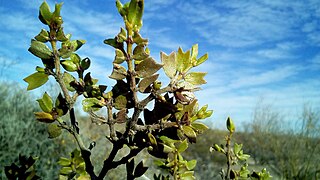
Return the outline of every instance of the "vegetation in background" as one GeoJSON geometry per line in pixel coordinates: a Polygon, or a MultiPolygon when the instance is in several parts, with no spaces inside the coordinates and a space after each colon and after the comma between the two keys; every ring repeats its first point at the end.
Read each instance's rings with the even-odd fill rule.
{"type": "Polygon", "coordinates": [[[35,157],[39,157],[36,164],[36,169],[41,177],[45,177],[51,179],[58,176],[58,171],[59,167],[56,163],[59,158],[58,157],[66,153],[64,146],[59,146],[60,140],[53,141],[49,139],[48,140],[47,127],[34,121],[33,113],[39,110],[34,103],[31,97],[23,90],[16,85],[12,83],[1,82],[0,95],[0,147],[0,155],[1,179],[5,178],[4,167],[11,165],[12,162],[19,162],[19,154],[28,156],[31,155],[35,157]]]}

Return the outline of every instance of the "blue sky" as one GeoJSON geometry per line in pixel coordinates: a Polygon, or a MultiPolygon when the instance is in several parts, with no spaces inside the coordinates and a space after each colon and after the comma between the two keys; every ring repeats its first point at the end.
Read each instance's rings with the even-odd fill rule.
{"type": "MultiPolygon", "coordinates": [[[[172,51],[176,51],[180,45],[185,51],[198,42],[200,55],[209,52],[209,60],[196,70],[209,72],[206,77],[207,83],[197,95],[201,105],[209,104],[209,108],[216,112],[210,120],[215,128],[223,124],[229,114],[236,123],[246,122],[251,119],[254,106],[262,98],[273,105],[277,109],[293,117],[297,115],[304,103],[309,103],[315,107],[320,107],[320,0],[272,0],[245,0],[226,0],[222,1],[214,0],[145,0],[144,24],[140,34],[149,38],[149,46],[152,56],[160,63],[159,52],[162,51],[168,54],[172,51]]],[[[65,33],[72,33],[74,39],[84,39],[88,41],[78,52],[82,58],[89,57],[92,61],[91,69],[93,76],[99,78],[101,83],[111,86],[114,82],[107,79],[111,72],[111,63],[114,57],[114,50],[103,43],[104,39],[113,37],[119,32],[119,27],[123,26],[121,18],[117,11],[113,0],[84,0],[80,1],[72,0],[65,0],[62,10],[64,21],[65,33]]],[[[23,88],[28,85],[21,80],[32,73],[36,65],[41,65],[39,60],[31,55],[27,50],[31,39],[40,32],[40,28],[46,28],[38,19],[38,8],[42,1],[34,0],[30,1],[20,0],[0,0],[0,64],[9,64],[11,68],[0,68],[1,79],[10,80],[20,83],[23,88]]],[[[53,7],[55,2],[62,1],[46,1],[53,7]]]]}

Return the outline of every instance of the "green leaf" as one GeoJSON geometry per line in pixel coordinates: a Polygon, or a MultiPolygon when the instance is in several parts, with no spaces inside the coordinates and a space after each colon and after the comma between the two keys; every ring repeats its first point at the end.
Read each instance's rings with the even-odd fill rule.
{"type": "Polygon", "coordinates": [[[207,126],[201,123],[197,122],[193,122],[191,125],[192,128],[197,132],[202,134],[202,133],[208,129],[209,129],[207,126]]]}
{"type": "Polygon", "coordinates": [[[28,83],[27,91],[28,90],[32,90],[37,88],[41,86],[47,82],[48,80],[48,75],[44,73],[40,72],[35,72],[37,73],[32,74],[29,76],[23,79],[24,81],[28,83]]]}
{"type": "Polygon", "coordinates": [[[42,42],[35,40],[31,40],[31,45],[29,49],[27,50],[30,52],[34,55],[42,59],[52,59],[53,55],[52,52],[47,45],[42,42]]]}
{"type": "Polygon", "coordinates": [[[50,12],[50,8],[46,1],[44,1],[41,5],[39,11],[39,17],[40,21],[46,25],[50,25],[50,24],[52,17],[53,14],[50,12]]]}
{"type": "Polygon", "coordinates": [[[208,53],[206,53],[206,54],[199,58],[194,65],[194,66],[198,66],[204,62],[208,59],[208,53]]]}
{"type": "Polygon", "coordinates": [[[131,0],[129,6],[127,18],[129,22],[135,30],[139,30],[141,28],[142,24],[142,19],[141,19],[143,14],[144,4],[143,0],[131,0]]]}
{"type": "Polygon", "coordinates": [[[62,131],[62,128],[56,124],[49,124],[47,128],[47,131],[49,135],[49,138],[55,138],[61,135],[62,131]]]}
{"type": "Polygon", "coordinates": [[[194,169],[197,163],[197,161],[195,160],[191,160],[187,162],[186,166],[189,171],[194,169]]]}
{"type": "Polygon", "coordinates": [[[126,59],[126,58],[123,52],[119,49],[115,49],[115,53],[116,55],[114,60],[113,63],[119,64],[123,63],[126,59]]]}
{"type": "Polygon", "coordinates": [[[173,79],[175,76],[177,72],[176,63],[176,59],[175,52],[173,52],[168,55],[163,52],[160,52],[160,57],[163,64],[163,68],[165,72],[166,75],[171,79],[173,79]]]}
{"type": "Polygon", "coordinates": [[[122,43],[127,39],[126,35],[127,37],[125,29],[121,27],[120,33],[117,35],[117,42],[122,43]]]}
{"type": "Polygon", "coordinates": [[[72,40],[71,43],[71,47],[73,47],[73,51],[77,51],[80,47],[86,43],[86,41],[84,40],[72,40]]]}
{"type": "Polygon", "coordinates": [[[204,84],[207,82],[204,80],[204,76],[208,73],[200,72],[190,72],[192,73],[188,73],[185,78],[185,82],[186,81],[194,85],[199,85],[204,84]]]}
{"type": "Polygon", "coordinates": [[[179,47],[176,57],[177,64],[176,62],[176,67],[179,72],[184,73],[188,71],[192,66],[190,56],[190,50],[189,50],[184,53],[181,47],[180,49],[179,47]]]}
{"type": "Polygon", "coordinates": [[[76,83],[76,81],[75,77],[74,77],[70,74],[68,72],[64,72],[63,76],[63,80],[65,84],[67,89],[72,92],[76,91],[75,90],[73,86],[72,87],[72,83],[76,83]]]}
{"type": "Polygon", "coordinates": [[[56,3],[55,6],[55,11],[53,13],[53,17],[60,17],[61,8],[63,4],[64,3],[56,3]]]}
{"type": "Polygon", "coordinates": [[[157,80],[159,76],[159,74],[154,74],[154,75],[147,77],[141,80],[139,84],[138,85],[139,91],[143,93],[144,92],[145,92],[147,88],[157,80]]]}
{"type": "Polygon", "coordinates": [[[237,154],[242,150],[243,145],[241,144],[239,144],[235,143],[234,146],[234,153],[237,154]]]}
{"type": "Polygon", "coordinates": [[[147,45],[148,41],[147,39],[142,38],[140,34],[138,32],[134,32],[133,37],[133,42],[137,44],[138,45],[143,45],[143,46],[147,45]]]}
{"type": "Polygon", "coordinates": [[[188,143],[186,138],[182,143],[180,143],[177,149],[179,153],[181,153],[185,151],[188,147],[188,143]]]}
{"type": "Polygon", "coordinates": [[[121,16],[125,18],[126,17],[128,13],[126,8],[124,7],[120,1],[121,0],[116,0],[116,6],[118,10],[118,12],[119,12],[121,16]]]}
{"type": "Polygon", "coordinates": [[[165,153],[169,153],[174,152],[175,148],[174,150],[174,147],[171,147],[165,144],[161,144],[163,145],[163,152],[165,153]]]}
{"type": "Polygon", "coordinates": [[[71,164],[71,162],[68,158],[60,157],[59,161],[57,163],[62,166],[70,166],[71,164]]]}
{"type": "Polygon", "coordinates": [[[61,60],[61,65],[62,65],[64,69],[70,72],[74,72],[78,70],[78,68],[77,64],[76,64],[71,60],[63,60],[62,62],[61,60]]]}
{"type": "Polygon", "coordinates": [[[111,46],[115,48],[123,48],[123,43],[118,42],[117,39],[118,38],[111,38],[113,39],[108,39],[104,40],[104,43],[111,46]]]}
{"type": "Polygon", "coordinates": [[[127,75],[127,70],[125,69],[126,68],[118,64],[114,63],[113,64],[113,71],[111,75],[110,74],[109,78],[117,80],[121,80],[125,78],[127,75]]]}
{"type": "Polygon", "coordinates": [[[233,122],[229,116],[227,119],[226,125],[229,132],[232,133],[235,131],[235,126],[233,122]]]}
{"type": "Polygon", "coordinates": [[[195,173],[192,171],[187,171],[181,174],[181,179],[186,180],[195,180],[196,179],[193,174],[195,173]]]}
{"type": "Polygon", "coordinates": [[[87,98],[82,101],[83,109],[86,112],[99,110],[104,104],[99,100],[96,98],[87,98]]]}
{"type": "Polygon", "coordinates": [[[139,45],[135,47],[133,53],[133,59],[138,60],[143,60],[147,58],[148,58],[149,54],[145,52],[145,46],[143,45],[139,45]]]}
{"type": "Polygon", "coordinates": [[[152,58],[150,57],[144,60],[135,67],[136,72],[138,75],[138,76],[142,78],[147,77],[152,75],[160,69],[163,65],[159,64],[157,64],[155,60],[152,58]]]}
{"type": "Polygon", "coordinates": [[[114,107],[118,110],[119,110],[123,109],[127,107],[127,100],[125,96],[121,95],[115,98],[115,100],[114,107]]]}
{"type": "Polygon", "coordinates": [[[58,41],[64,42],[69,40],[69,38],[65,35],[62,27],[61,26],[57,32],[56,37],[58,41]]]}
{"type": "Polygon", "coordinates": [[[48,31],[47,31],[44,29],[42,29],[40,33],[36,36],[35,37],[36,40],[44,43],[49,41],[49,35],[48,31]]]}
{"type": "Polygon", "coordinates": [[[191,53],[191,58],[192,62],[194,62],[198,59],[196,59],[198,55],[198,44],[196,44],[192,46],[191,53]]]}
{"type": "Polygon", "coordinates": [[[185,126],[182,126],[183,133],[187,136],[191,143],[192,142],[196,142],[196,138],[197,136],[194,130],[189,126],[183,125],[185,126]]]}
{"type": "Polygon", "coordinates": [[[63,175],[68,175],[73,172],[72,168],[70,167],[64,167],[60,169],[60,174],[63,175]]]}
{"type": "Polygon", "coordinates": [[[37,120],[41,122],[47,123],[51,123],[55,121],[53,118],[54,117],[50,114],[45,112],[36,112],[34,113],[37,120]]]}
{"type": "Polygon", "coordinates": [[[86,59],[81,60],[80,65],[81,69],[83,70],[87,70],[90,66],[91,62],[89,58],[84,58],[86,59]]]}
{"type": "Polygon", "coordinates": [[[42,110],[43,111],[47,113],[50,113],[52,110],[53,106],[53,102],[51,97],[45,92],[42,98],[43,99],[39,99],[37,100],[39,104],[39,105],[42,110]]]}
{"type": "Polygon", "coordinates": [[[148,137],[151,144],[153,145],[157,145],[157,141],[155,137],[150,133],[148,133],[148,137]]]}

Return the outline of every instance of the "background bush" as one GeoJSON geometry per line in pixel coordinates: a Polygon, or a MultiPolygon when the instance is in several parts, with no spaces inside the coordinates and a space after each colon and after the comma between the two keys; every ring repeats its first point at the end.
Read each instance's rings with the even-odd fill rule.
{"type": "Polygon", "coordinates": [[[44,179],[57,179],[59,172],[59,167],[56,162],[60,156],[68,155],[66,148],[66,146],[63,146],[64,142],[59,138],[54,140],[48,139],[48,135],[46,130],[46,126],[40,123],[35,120],[33,112],[39,111],[36,103],[34,103],[34,98],[27,94],[25,90],[12,83],[1,82],[0,85],[0,149],[0,165],[1,179],[5,179],[5,175],[3,171],[5,166],[11,165],[11,163],[16,162],[19,156],[19,154],[28,156],[31,155],[39,158],[36,163],[36,168],[40,176],[44,179]]]}

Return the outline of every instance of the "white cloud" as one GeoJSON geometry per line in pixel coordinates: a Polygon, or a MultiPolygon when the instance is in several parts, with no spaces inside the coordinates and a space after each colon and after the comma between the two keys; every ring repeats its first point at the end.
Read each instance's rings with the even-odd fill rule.
{"type": "Polygon", "coordinates": [[[230,85],[231,88],[243,88],[253,86],[258,86],[267,85],[285,80],[285,79],[295,75],[298,74],[301,69],[299,67],[295,66],[285,66],[283,67],[278,67],[275,69],[267,71],[265,71],[259,74],[258,73],[247,75],[249,76],[241,76],[237,79],[233,80],[230,85]]]}

